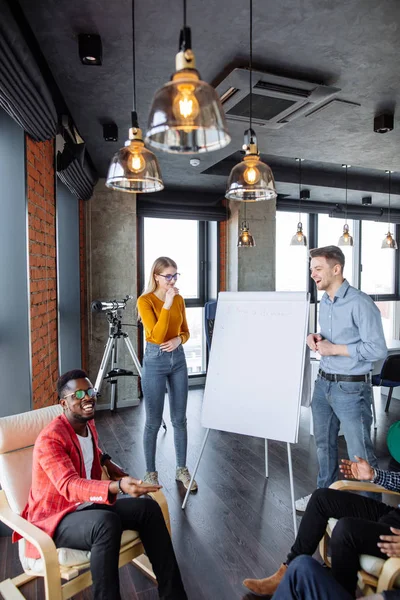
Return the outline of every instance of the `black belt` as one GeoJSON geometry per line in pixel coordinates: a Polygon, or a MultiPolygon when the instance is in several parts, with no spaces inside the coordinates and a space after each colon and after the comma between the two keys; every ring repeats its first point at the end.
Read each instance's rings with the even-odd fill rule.
{"type": "Polygon", "coordinates": [[[346,375],[326,373],[323,370],[319,369],[318,373],[320,376],[328,381],[339,382],[339,381],[356,382],[371,382],[371,375],[370,373],[363,375],[346,375]]]}

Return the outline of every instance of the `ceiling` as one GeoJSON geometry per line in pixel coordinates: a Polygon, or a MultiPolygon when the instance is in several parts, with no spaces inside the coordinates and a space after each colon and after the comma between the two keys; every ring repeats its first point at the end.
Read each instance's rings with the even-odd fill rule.
{"type": "MultiPolygon", "coordinates": [[[[311,191],[311,199],[343,203],[344,174],[341,163],[352,164],[349,173],[349,201],[361,204],[362,195],[372,195],[373,205],[387,206],[387,168],[395,171],[392,179],[393,207],[400,208],[400,125],[396,113],[394,130],[383,135],[373,132],[374,116],[386,111],[394,112],[400,95],[400,3],[396,0],[277,0],[253,0],[253,65],[260,71],[339,88],[336,98],[345,102],[336,102],[308,117],[299,118],[279,129],[255,127],[261,152],[274,168],[278,192],[293,198],[298,197],[298,169],[295,157],[303,157],[303,182],[311,191]]],[[[52,0],[18,0],[23,10],[100,176],[105,178],[111,157],[127,139],[132,103],[132,55],[131,0],[69,0],[63,3],[52,0]],[[99,33],[103,43],[103,66],[83,66],[79,61],[77,38],[78,33],[99,33]],[[113,120],[119,127],[119,142],[104,142],[102,124],[113,120]]],[[[192,40],[198,68],[203,79],[217,86],[233,67],[246,67],[248,63],[249,28],[249,3],[242,0],[187,0],[187,19],[192,31],[192,40]]],[[[175,0],[136,0],[136,33],[137,108],[142,129],[146,129],[147,116],[153,94],[172,75],[182,19],[182,2],[175,0]]],[[[242,145],[245,126],[238,121],[227,121],[233,142],[223,150],[201,155],[199,167],[190,167],[189,157],[157,152],[166,188],[224,193],[227,178],[242,145]]]]}

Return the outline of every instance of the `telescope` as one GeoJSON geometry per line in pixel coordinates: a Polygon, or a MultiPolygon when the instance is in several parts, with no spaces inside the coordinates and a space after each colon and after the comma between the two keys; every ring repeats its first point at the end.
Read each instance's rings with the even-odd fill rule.
{"type": "Polygon", "coordinates": [[[134,297],[128,294],[124,299],[120,301],[114,300],[104,302],[100,300],[93,301],[91,304],[91,308],[92,312],[116,312],[114,311],[125,309],[128,301],[134,297]]]}

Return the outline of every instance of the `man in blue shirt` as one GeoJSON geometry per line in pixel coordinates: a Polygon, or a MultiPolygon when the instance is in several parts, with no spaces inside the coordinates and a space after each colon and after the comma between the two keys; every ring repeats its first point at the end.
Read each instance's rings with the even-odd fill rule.
{"type": "MultiPolygon", "coordinates": [[[[311,275],[319,291],[325,291],[320,303],[320,333],[307,336],[307,343],[311,350],[318,352],[321,356],[319,373],[315,385],[311,408],[314,422],[314,431],[319,467],[317,488],[329,487],[338,477],[338,434],[340,427],[344,433],[349,458],[353,459],[355,455],[363,457],[375,468],[377,463],[370,434],[372,419],[371,405],[372,399],[371,373],[374,361],[385,359],[387,352],[380,311],[368,295],[351,286],[343,276],[345,257],[340,248],[335,245],[310,250],[311,261],[310,265],[311,275]]],[[[304,512],[311,495],[296,501],[296,510],[304,512]]]]}

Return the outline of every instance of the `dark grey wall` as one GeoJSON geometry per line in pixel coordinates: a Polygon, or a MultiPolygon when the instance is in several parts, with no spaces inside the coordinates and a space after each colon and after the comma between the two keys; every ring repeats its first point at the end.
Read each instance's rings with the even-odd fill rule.
{"type": "Polygon", "coordinates": [[[58,278],[58,303],[59,351],[59,372],[63,373],[72,369],[81,367],[81,338],[80,315],[80,274],[79,251],[79,201],[58,179],[57,184],[56,220],[57,224],[57,252],[58,262],[57,266],[58,278]]]}
{"type": "Polygon", "coordinates": [[[25,182],[25,146],[24,131],[0,108],[0,288],[0,417],[27,411],[31,409],[31,380],[28,276],[27,227],[27,208],[25,182]]]}

